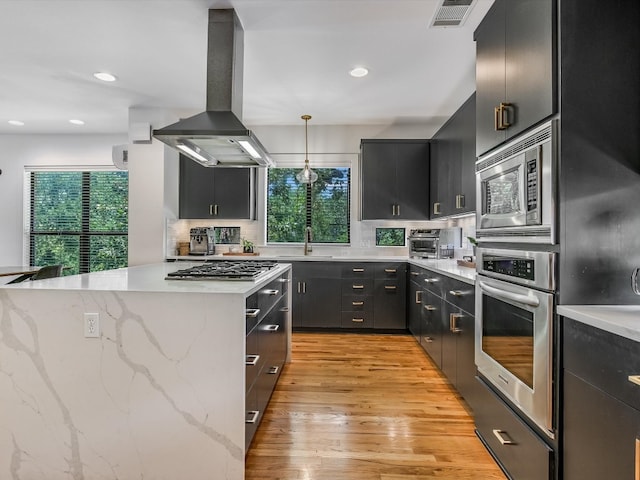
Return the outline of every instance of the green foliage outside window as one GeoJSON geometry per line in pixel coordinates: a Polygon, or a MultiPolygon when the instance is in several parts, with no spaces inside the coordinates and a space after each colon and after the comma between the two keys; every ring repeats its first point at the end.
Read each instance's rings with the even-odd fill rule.
{"type": "Polygon", "coordinates": [[[30,264],[39,266],[61,264],[65,267],[64,275],[124,267],[128,259],[128,173],[121,171],[72,172],[68,171],[31,172],[31,193],[30,264]]]}
{"type": "Polygon", "coordinates": [[[300,168],[269,168],[267,192],[267,243],[304,243],[304,233],[306,226],[312,226],[314,243],[349,243],[350,239],[349,222],[350,186],[350,169],[346,167],[313,169],[318,175],[318,180],[310,186],[298,183],[295,177],[300,168]]]}

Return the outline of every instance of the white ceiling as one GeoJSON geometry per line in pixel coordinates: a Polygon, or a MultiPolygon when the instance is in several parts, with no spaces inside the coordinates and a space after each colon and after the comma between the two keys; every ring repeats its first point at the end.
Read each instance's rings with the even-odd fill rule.
{"type": "Polygon", "coordinates": [[[155,107],[202,111],[205,104],[207,9],[234,7],[245,29],[243,119],[248,126],[301,124],[300,115],[308,112],[316,125],[380,125],[444,122],[474,90],[475,48],[472,33],[494,0],[478,0],[463,28],[428,28],[439,0],[0,0],[0,133],[127,133],[129,107],[155,107]],[[118,82],[107,84],[94,80],[92,73],[105,70],[118,76],[118,82]],[[367,66],[371,74],[358,80],[347,75],[353,66],[367,66]],[[83,127],[67,123],[72,117],[86,121],[83,127]],[[12,118],[26,123],[21,128],[6,123],[12,118]]]}

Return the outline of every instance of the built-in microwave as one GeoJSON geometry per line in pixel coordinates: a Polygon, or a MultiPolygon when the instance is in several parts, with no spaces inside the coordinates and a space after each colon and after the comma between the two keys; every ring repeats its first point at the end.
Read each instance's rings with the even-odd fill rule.
{"type": "Polygon", "coordinates": [[[479,242],[539,243],[555,244],[556,200],[556,167],[555,162],[557,121],[553,120],[514,140],[499,149],[479,158],[476,164],[476,187],[477,203],[476,236],[479,242]]]}

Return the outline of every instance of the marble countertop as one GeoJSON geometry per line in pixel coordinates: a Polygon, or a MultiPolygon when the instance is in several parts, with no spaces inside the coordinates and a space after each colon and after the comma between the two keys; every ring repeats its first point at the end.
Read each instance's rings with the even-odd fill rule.
{"type": "Polygon", "coordinates": [[[8,285],[0,285],[0,288],[44,290],[76,290],[99,291],[136,292],[233,294],[249,295],[290,268],[289,264],[284,263],[271,270],[256,281],[243,281],[235,280],[221,281],[217,280],[209,281],[197,281],[165,280],[167,273],[199,264],[203,262],[181,262],[179,266],[174,263],[164,263],[144,265],[105,271],[40,280],[33,282],[24,282],[8,285]]]}
{"type": "Polygon", "coordinates": [[[640,342],[640,305],[560,305],[556,308],[558,314],[586,324],[635,341],[640,342]]]}
{"type": "MultiPolygon", "coordinates": [[[[307,256],[268,255],[252,256],[233,256],[213,255],[200,257],[204,260],[272,260],[281,262],[294,261],[320,261],[343,262],[407,262],[448,276],[472,285],[475,284],[476,273],[475,269],[458,265],[456,259],[421,259],[403,256],[342,256],[316,255],[312,254],[307,256]]],[[[192,260],[194,256],[173,256],[166,259],[170,261],[179,260],[192,260]]]]}

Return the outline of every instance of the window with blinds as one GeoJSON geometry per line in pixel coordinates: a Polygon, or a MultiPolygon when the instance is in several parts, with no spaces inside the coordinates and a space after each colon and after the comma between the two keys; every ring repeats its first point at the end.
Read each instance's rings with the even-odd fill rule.
{"type": "Polygon", "coordinates": [[[28,235],[30,264],[38,266],[60,264],[65,267],[64,274],[85,273],[127,266],[128,252],[128,171],[32,171],[28,173],[29,201],[29,230],[28,235]]]}
{"type": "Polygon", "coordinates": [[[267,243],[304,243],[304,231],[307,226],[312,226],[314,243],[348,244],[350,240],[350,167],[338,167],[336,168],[313,168],[318,175],[318,180],[310,185],[298,183],[295,177],[300,168],[271,168],[268,172],[267,199],[267,243]]]}

